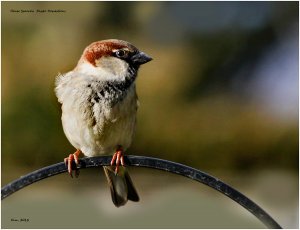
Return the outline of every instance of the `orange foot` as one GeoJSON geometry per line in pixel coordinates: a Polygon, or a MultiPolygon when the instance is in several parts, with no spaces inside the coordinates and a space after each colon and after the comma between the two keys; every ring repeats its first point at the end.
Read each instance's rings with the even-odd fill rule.
{"type": "MultiPolygon", "coordinates": [[[[74,159],[75,161],[76,167],[79,163],[78,155],[79,156],[81,152],[78,148],[77,150],[74,154],[70,154],[67,158],[64,158],[65,165],[67,166],[69,175],[73,178],[72,171],[72,165],[74,159]]],[[[75,177],[77,178],[79,175],[79,169],[76,168],[75,171],[75,177]]]]}
{"type": "Polygon", "coordinates": [[[113,156],[110,164],[113,166],[115,163],[116,167],[115,170],[115,174],[117,174],[119,170],[120,162],[122,166],[125,166],[124,161],[123,150],[121,146],[119,146],[113,156]]]}

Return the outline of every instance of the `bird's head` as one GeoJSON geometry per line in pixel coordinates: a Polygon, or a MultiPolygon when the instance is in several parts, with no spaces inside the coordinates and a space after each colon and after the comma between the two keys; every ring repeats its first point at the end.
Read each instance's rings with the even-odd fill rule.
{"type": "Polygon", "coordinates": [[[86,47],[80,59],[76,68],[78,70],[84,72],[88,74],[99,75],[104,75],[104,73],[111,78],[121,78],[128,74],[131,70],[137,71],[140,65],[145,64],[153,59],[143,52],[139,51],[136,47],[129,43],[125,41],[114,39],[109,39],[95,42],[86,47]]]}

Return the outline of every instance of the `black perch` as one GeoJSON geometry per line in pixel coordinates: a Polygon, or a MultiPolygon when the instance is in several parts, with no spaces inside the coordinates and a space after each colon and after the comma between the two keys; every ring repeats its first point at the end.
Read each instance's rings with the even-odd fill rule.
{"type": "MultiPolygon", "coordinates": [[[[222,193],[242,206],[259,219],[267,228],[280,229],[281,227],[272,217],[256,204],[244,195],[235,189],[218,179],[202,171],[177,163],[161,159],[149,157],[128,155],[123,157],[127,166],[133,166],[157,169],[184,176],[204,184],[222,193]]],[[[63,162],[62,162],[37,170],[22,177],[8,184],[1,189],[1,198],[2,200],[17,191],[31,184],[43,179],[62,173],[67,172],[67,168],[63,162]]],[[[110,166],[111,156],[102,156],[98,157],[81,158],[80,161],[79,169],[94,167],[105,166],[110,166]]]]}

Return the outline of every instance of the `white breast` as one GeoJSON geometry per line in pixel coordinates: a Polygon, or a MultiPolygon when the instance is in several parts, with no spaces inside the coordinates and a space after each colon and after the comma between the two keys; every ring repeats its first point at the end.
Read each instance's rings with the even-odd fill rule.
{"type": "Polygon", "coordinates": [[[112,107],[105,103],[100,101],[97,103],[91,103],[91,98],[90,98],[92,90],[86,86],[92,82],[95,84],[95,78],[87,76],[75,76],[73,72],[70,72],[64,76],[60,76],[57,81],[56,93],[59,100],[62,104],[62,122],[64,131],[67,138],[74,147],[81,150],[86,156],[92,156],[112,154],[116,151],[117,146],[121,145],[125,151],[130,146],[135,129],[137,105],[137,99],[134,82],[129,88],[125,97],[119,102],[112,107]]]}

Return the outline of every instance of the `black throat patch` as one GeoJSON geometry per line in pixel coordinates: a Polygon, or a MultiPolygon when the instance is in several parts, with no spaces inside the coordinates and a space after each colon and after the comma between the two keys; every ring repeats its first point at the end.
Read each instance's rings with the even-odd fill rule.
{"type": "Polygon", "coordinates": [[[137,69],[134,67],[129,67],[129,70],[127,75],[126,76],[124,81],[112,81],[102,82],[95,85],[100,85],[100,87],[97,87],[91,84],[87,85],[87,87],[91,87],[92,89],[91,98],[90,96],[90,101],[93,105],[96,103],[103,103],[112,107],[117,103],[123,100],[127,94],[128,91],[130,87],[131,87],[135,80],[137,75],[137,69]]]}

